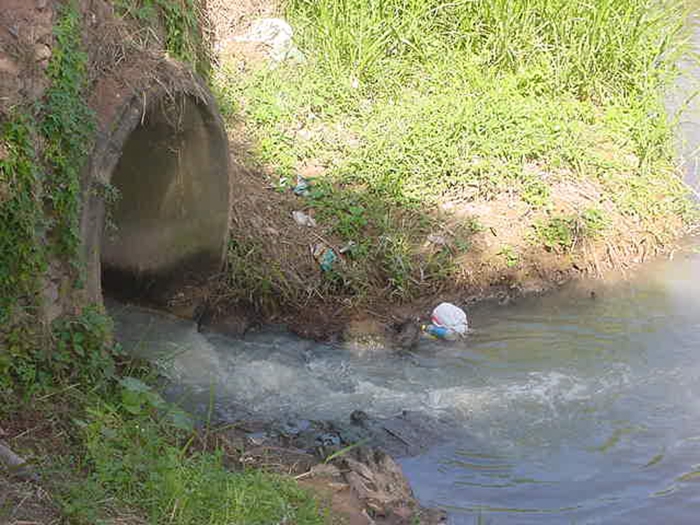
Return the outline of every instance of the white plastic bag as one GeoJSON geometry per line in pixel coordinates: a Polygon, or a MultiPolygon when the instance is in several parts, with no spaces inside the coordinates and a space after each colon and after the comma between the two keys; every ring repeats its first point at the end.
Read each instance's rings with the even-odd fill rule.
{"type": "Polygon", "coordinates": [[[461,336],[465,335],[468,330],[468,322],[466,313],[460,308],[450,303],[442,303],[433,310],[431,319],[433,324],[443,327],[461,336]]]}

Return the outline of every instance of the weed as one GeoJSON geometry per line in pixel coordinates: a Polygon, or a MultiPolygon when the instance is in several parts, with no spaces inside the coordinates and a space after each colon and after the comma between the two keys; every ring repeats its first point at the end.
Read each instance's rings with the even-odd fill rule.
{"type": "Polygon", "coordinates": [[[44,198],[52,211],[49,233],[54,238],[57,253],[76,265],[78,256],[79,236],[78,228],[81,192],[80,171],[85,161],[94,130],[94,117],[84,98],[86,76],[87,54],[83,51],[79,10],[73,1],[62,6],[54,30],[57,43],[46,71],[51,83],[41,110],[44,116],[38,129],[45,140],[44,158],[52,172],[51,177],[45,180],[44,198]]]}
{"type": "Polygon", "coordinates": [[[396,63],[424,63],[451,49],[479,58],[480,64],[508,72],[527,71],[520,79],[520,88],[529,91],[569,91],[578,95],[589,96],[645,92],[673,71],[682,40],[675,37],[683,32],[686,6],[679,1],[651,5],[635,0],[604,0],[589,4],[559,0],[496,2],[485,0],[446,3],[437,0],[415,1],[391,0],[377,4],[356,2],[352,0],[290,0],[287,4],[287,14],[294,24],[302,28],[301,44],[313,51],[336,79],[353,74],[370,81],[385,82],[387,69],[399,74],[389,82],[402,82],[409,71],[408,67],[395,68],[396,63]]]}
{"type": "Polygon", "coordinates": [[[504,245],[498,253],[498,254],[504,258],[506,266],[509,268],[515,268],[519,263],[519,256],[517,252],[509,245],[504,245]]]}
{"type": "Polygon", "coordinates": [[[607,221],[603,213],[599,209],[589,208],[579,214],[567,215],[555,215],[544,221],[537,222],[534,226],[537,238],[542,242],[546,249],[565,252],[572,250],[576,242],[580,239],[597,237],[606,227],[607,221]]]}
{"type": "Polygon", "coordinates": [[[287,276],[275,261],[266,259],[261,243],[255,239],[245,240],[232,239],[229,244],[226,260],[227,264],[226,273],[226,288],[233,296],[228,299],[252,305],[256,308],[263,311],[276,302],[275,298],[290,300],[294,297],[295,291],[287,276]]]}
{"type": "Polygon", "coordinates": [[[572,229],[572,223],[571,218],[556,216],[544,221],[537,222],[534,227],[537,236],[543,244],[547,250],[564,251],[568,251],[573,247],[574,237],[574,233],[572,229]]]}
{"type": "Polygon", "coordinates": [[[204,8],[202,0],[115,0],[116,12],[121,16],[129,16],[144,24],[152,24],[160,19],[165,29],[165,48],[170,55],[175,58],[189,64],[205,78],[209,78],[210,70],[209,52],[206,48],[200,23],[204,8]]]}
{"type": "Polygon", "coordinates": [[[327,464],[334,460],[347,454],[353,450],[363,445],[369,441],[369,438],[364,438],[345,447],[327,456],[324,460],[324,464],[327,464]]]}
{"type": "Polygon", "coordinates": [[[525,182],[521,197],[524,202],[536,208],[547,208],[551,203],[551,191],[548,185],[538,179],[535,179],[525,182]]]}
{"type": "Polygon", "coordinates": [[[583,211],[580,216],[580,227],[585,237],[595,237],[602,233],[607,226],[609,221],[601,210],[594,208],[588,208],[583,211]]]}
{"type": "Polygon", "coordinates": [[[0,157],[0,255],[0,326],[7,326],[16,315],[15,307],[36,307],[38,300],[38,277],[44,273],[47,262],[47,257],[41,241],[45,223],[40,194],[42,175],[37,164],[37,158],[33,143],[33,129],[27,116],[19,115],[3,123],[0,129],[0,148],[4,153],[0,157]]]}

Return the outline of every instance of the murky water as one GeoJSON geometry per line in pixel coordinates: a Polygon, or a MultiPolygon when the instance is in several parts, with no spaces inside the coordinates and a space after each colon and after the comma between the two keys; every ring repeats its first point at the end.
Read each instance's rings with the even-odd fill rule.
{"type": "Polygon", "coordinates": [[[254,333],[241,340],[197,333],[194,324],[118,305],[111,306],[125,345],[132,351],[168,353],[167,366],[178,384],[190,387],[187,401],[204,410],[213,391],[219,416],[236,418],[247,410],[273,418],[344,419],[357,408],[376,416],[392,416],[406,408],[449,421],[454,433],[426,454],[401,461],[418,497],[426,504],[449,508],[453,524],[473,523],[480,513],[494,524],[547,523],[696,523],[700,502],[700,279],[700,256],[686,255],[651,265],[633,281],[610,286],[598,285],[596,299],[578,291],[564,292],[511,306],[476,310],[471,315],[476,331],[465,341],[453,345],[426,340],[413,355],[402,356],[385,351],[369,351],[320,345],[279,332],[254,333]]]}

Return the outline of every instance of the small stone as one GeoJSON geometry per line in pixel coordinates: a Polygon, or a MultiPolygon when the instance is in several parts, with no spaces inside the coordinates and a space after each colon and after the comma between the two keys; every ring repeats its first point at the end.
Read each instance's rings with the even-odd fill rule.
{"type": "Polygon", "coordinates": [[[443,246],[447,245],[447,242],[444,236],[439,235],[435,234],[429,234],[427,238],[428,242],[439,246],[443,246]]]}
{"type": "Polygon", "coordinates": [[[369,419],[369,417],[367,413],[361,410],[354,410],[350,415],[350,419],[352,423],[361,425],[362,424],[369,419]]]}
{"type": "Polygon", "coordinates": [[[52,54],[51,50],[48,45],[39,43],[40,44],[35,44],[34,49],[34,54],[36,62],[42,62],[47,61],[51,58],[52,54]]]}
{"type": "Polygon", "coordinates": [[[47,7],[48,3],[48,0],[37,0],[37,9],[39,10],[43,10],[47,7]]]}
{"type": "Polygon", "coordinates": [[[316,465],[312,467],[311,472],[313,476],[335,477],[339,477],[341,474],[340,470],[335,465],[322,463],[316,465]]]}

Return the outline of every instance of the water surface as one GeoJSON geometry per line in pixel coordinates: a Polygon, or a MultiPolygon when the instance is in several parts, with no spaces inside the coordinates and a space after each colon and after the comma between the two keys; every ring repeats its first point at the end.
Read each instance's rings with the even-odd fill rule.
{"type": "Polygon", "coordinates": [[[356,408],[375,416],[393,416],[405,409],[449,421],[453,434],[423,455],[401,461],[416,493],[423,503],[450,509],[452,524],[472,523],[480,513],[496,524],[545,523],[696,523],[700,500],[700,279],[700,257],[688,254],[651,264],[633,280],[612,285],[595,284],[596,298],[578,289],[527,300],[508,307],[481,308],[470,313],[476,330],[466,341],[450,344],[427,340],[410,356],[387,351],[320,345],[278,330],[251,334],[240,340],[198,333],[192,323],[153,314],[136,308],[112,304],[122,341],[131,351],[168,354],[167,368],[177,384],[188,387],[193,407],[204,411],[213,392],[217,415],[226,418],[252,413],[275,419],[345,419],[356,408]]]}

